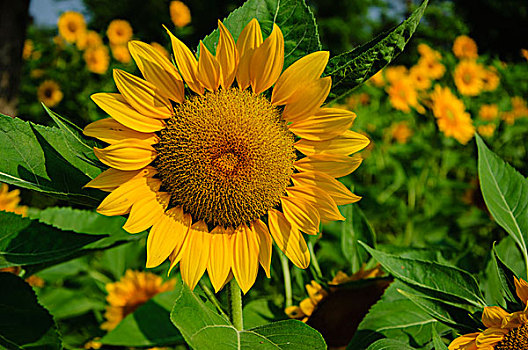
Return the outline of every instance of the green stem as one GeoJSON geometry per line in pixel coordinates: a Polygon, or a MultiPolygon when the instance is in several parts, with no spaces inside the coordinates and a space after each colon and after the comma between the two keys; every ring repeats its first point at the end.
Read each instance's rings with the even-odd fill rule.
{"type": "Polygon", "coordinates": [[[225,317],[226,319],[230,319],[229,318],[222,308],[222,307],[212,291],[205,285],[205,283],[200,280],[199,285],[202,290],[206,295],[209,301],[214,305],[221,315],[225,317]]]}
{"type": "Polygon", "coordinates": [[[285,293],[285,307],[288,307],[293,305],[293,300],[291,282],[290,268],[289,267],[288,259],[280,250],[279,254],[281,261],[284,279],[285,293]]]}
{"type": "Polygon", "coordinates": [[[310,240],[309,239],[307,243],[311,258],[311,263],[316,273],[319,278],[322,278],[322,273],[316,257],[315,254],[312,241],[310,240]]]}
{"type": "Polygon", "coordinates": [[[243,330],[243,322],[242,299],[242,294],[240,288],[237,283],[234,277],[229,283],[228,289],[229,305],[230,311],[231,321],[234,327],[240,331],[243,330]]]}

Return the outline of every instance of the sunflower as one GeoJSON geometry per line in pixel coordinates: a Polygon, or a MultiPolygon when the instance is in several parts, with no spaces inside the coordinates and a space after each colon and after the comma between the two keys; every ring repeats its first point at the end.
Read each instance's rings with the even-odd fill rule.
{"type": "Polygon", "coordinates": [[[123,45],[130,41],[133,35],[133,30],[131,26],[128,21],[116,19],[117,20],[112,20],[107,29],[106,33],[108,38],[111,45],[123,45]]]}
{"type": "Polygon", "coordinates": [[[445,71],[445,66],[436,58],[432,56],[422,56],[418,61],[417,65],[421,67],[428,75],[431,79],[435,80],[439,79],[444,75],[445,71]]]}
{"type": "Polygon", "coordinates": [[[99,46],[97,47],[89,48],[84,52],[83,56],[87,66],[87,69],[93,73],[102,74],[106,73],[108,68],[110,59],[107,46],[99,46]]]}
{"type": "Polygon", "coordinates": [[[486,91],[494,91],[498,86],[500,82],[500,78],[495,67],[490,66],[489,68],[483,70],[483,78],[482,76],[483,84],[483,90],[486,91]]]}
{"type": "Polygon", "coordinates": [[[528,62],[528,50],[523,48],[522,50],[521,48],[521,56],[527,60],[528,62]]]}
{"type": "Polygon", "coordinates": [[[494,124],[485,124],[477,127],[477,130],[479,134],[485,137],[490,137],[493,135],[496,128],[496,125],[494,124]]]}
{"type": "Polygon", "coordinates": [[[119,62],[127,64],[131,62],[131,57],[130,53],[128,49],[125,45],[111,45],[111,49],[113,57],[119,62]]]}
{"type": "Polygon", "coordinates": [[[443,57],[442,56],[439,52],[433,49],[429,46],[426,44],[422,43],[418,45],[418,51],[421,56],[421,57],[430,58],[435,60],[439,60],[443,57]]]}
{"type": "Polygon", "coordinates": [[[92,30],[88,30],[88,31],[81,35],[79,37],[76,43],[77,48],[80,50],[84,50],[88,48],[92,48],[104,45],[101,36],[96,32],[92,30]]]}
{"type": "Polygon", "coordinates": [[[430,88],[431,86],[431,80],[429,74],[427,70],[424,66],[418,65],[414,65],[416,66],[411,67],[409,71],[409,77],[413,83],[413,84],[417,90],[426,90],[430,88]]]}
{"type": "Polygon", "coordinates": [[[60,103],[63,98],[63,94],[58,83],[52,80],[46,80],[41,83],[37,90],[37,94],[39,101],[43,102],[47,107],[53,107],[60,103]]]}
{"type": "Polygon", "coordinates": [[[412,136],[413,132],[409,127],[407,122],[406,121],[402,121],[402,122],[395,123],[394,122],[390,128],[392,138],[398,142],[399,144],[403,144],[407,143],[408,139],[412,136]]]}
{"type": "Polygon", "coordinates": [[[454,71],[454,81],[457,88],[459,92],[463,95],[472,96],[476,96],[482,91],[484,87],[484,83],[483,79],[484,75],[484,67],[474,61],[470,60],[462,60],[456,67],[454,71]]]}
{"type": "Polygon", "coordinates": [[[465,35],[461,35],[456,38],[453,44],[452,50],[456,57],[460,59],[474,59],[478,58],[478,51],[477,46],[474,40],[469,37],[465,35]]]}
{"type": "Polygon", "coordinates": [[[22,56],[24,60],[26,60],[30,59],[33,51],[34,47],[33,41],[29,39],[26,39],[24,43],[22,56]]]}
{"type": "Polygon", "coordinates": [[[187,26],[191,21],[191,14],[189,9],[183,2],[179,1],[171,1],[169,11],[170,9],[170,16],[172,21],[176,27],[181,28],[187,26]]]}
{"type": "Polygon", "coordinates": [[[413,82],[410,78],[406,77],[394,81],[386,88],[389,98],[391,104],[394,108],[402,111],[407,113],[411,111],[411,107],[415,108],[419,113],[424,113],[425,111],[423,107],[418,102],[418,94],[413,82]]]}
{"type": "Polygon", "coordinates": [[[20,198],[19,193],[21,192],[17,189],[10,192],[7,184],[1,183],[0,186],[0,211],[12,212],[20,215],[25,216],[27,212],[27,206],[19,206],[20,198]]]}
{"type": "MultiPolygon", "coordinates": [[[[528,306],[522,311],[509,313],[500,307],[495,306],[485,307],[482,317],[482,322],[486,328],[483,332],[477,332],[461,336],[455,339],[448,347],[449,350],[519,350],[528,348],[528,306]]],[[[517,296],[526,307],[528,303],[528,283],[521,279],[514,277],[517,296]]]]}
{"type": "Polygon", "coordinates": [[[169,53],[166,49],[165,47],[160,44],[156,42],[151,42],[150,45],[163,56],[169,59],[170,59],[170,57],[169,53]]]}
{"type": "Polygon", "coordinates": [[[134,312],[137,308],[145,303],[159,293],[167,291],[173,290],[176,282],[174,279],[164,282],[162,278],[152,273],[146,272],[127,270],[124,276],[117,282],[105,284],[108,294],[106,299],[109,305],[106,308],[105,316],[106,320],[101,326],[102,329],[109,331],[113,329],[129,314],[134,312]]]}
{"type": "Polygon", "coordinates": [[[479,109],[478,115],[482,120],[489,121],[494,120],[498,115],[498,106],[495,104],[483,104],[479,109]]]}
{"type": "Polygon", "coordinates": [[[336,206],[360,200],[336,179],[351,173],[361,164],[361,157],[352,154],[368,146],[368,138],[348,130],[356,115],[349,111],[321,106],[330,91],[331,77],[320,78],[329,57],[328,52],[315,52],[295,62],[283,72],[284,44],[282,32],[276,24],[268,38],[263,40],[258,20],[253,19],[242,31],[236,43],[224,25],[219,21],[220,35],[215,57],[201,42],[199,61],[183,43],[169,32],[178,69],[150,45],[136,41],[129,43],[130,51],[146,81],[120,70],[114,70],[114,79],[120,93],[98,93],[91,98],[112,117],[92,123],[85,128],[84,133],[109,143],[105,149],[94,148],[96,156],[110,168],[86,185],[111,192],[97,209],[103,215],[130,215],[123,228],[132,233],[144,231],[152,226],[147,242],[147,267],[156,267],[169,257],[171,270],[178,262],[183,280],[192,290],[206,270],[217,292],[234,276],[245,293],[256,281],[259,261],[269,278],[272,236],[278,246],[297,267],[306,268],[311,259],[302,233],[318,234],[320,221],[344,220],[336,206]],[[184,80],[192,93],[185,94],[184,80]],[[274,85],[271,95],[263,94],[274,85]]]}
{"type": "Polygon", "coordinates": [[[465,111],[465,107],[462,101],[457,98],[447,87],[443,87],[436,85],[434,90],[431,94],[433,115],[436,117],[439,130],[443,132],[446,137],[453,137],[462,144],[466,144],[473,136],[475,131],[470,115],[465,111]]]}
{"type": "Polygon", "coordinates": [[[408,69],[404,66],[401,65],[397,66],[387,67],[384,71],[385,76],[386,80],[390,83],[393,83],[401,79],[406,77],[408,73],[408,69]]]}
{"type": "Polygon", "coordinates": [[[70,43],[76,42],[78,38],[84,34],[86,30],[86,25],[85,20],[83,15],[77,12],[71,11],[66,11],[59,17],[58,22],[58,27],[59,35],[65,40],[70,43]]]}

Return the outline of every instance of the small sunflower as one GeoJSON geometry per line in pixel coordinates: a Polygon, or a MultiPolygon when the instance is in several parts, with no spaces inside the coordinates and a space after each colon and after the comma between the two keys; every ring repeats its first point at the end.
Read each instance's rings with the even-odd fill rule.
{"type": "Polygon", "coordinates": [[[162,292],[173,290],[176,282],[174,279],[164,282],[162,278],[152,273],[127,270],[124,276],[117,282],[107,284],[106,287],[108,294],[106,299],[109,305],[106,308],[105,316],[106,320],[101,326],[102,329],[109,331],[115,328],[128,314],[132,313],[139,307],[156,295],[162,292]]]}
{"type": "Polygon", "coordinates": [[[0,186],[0,211],[12,212],[20,215],[25,216],[27,212],[27,206],[19,206],[20,198],[20,190],[16,189],[10,192],[7,184],[1,183],[0,186]]]}
{"type": "Polygon", "coordinates": [[[133,35],[133,30],[129,22],[125,20],[115,19],[117,20],[112,20],[107,29],[106,33],[108,38],[111,45],[124,45],[128,43],[131,39],[133,35]]]}
{"type": "Polygon", "coordinates": [[[85,20],[83,15],[77,12],[71,11],[66,11],[59,17],[58,21],[58,25],[59,35],[65,40],[70,43],[75,43],[80,36],[84,35],[86,29],[86,25],[85,20]]]}
{"type": "Polygon", "coordinates": [[[474,61],[470,60],[462,60],[456,67],[454,71],[454,81],[457,88],[459,92],[463,95],[472,96],[476,96],[482,91],[484,87],[484,83],[483,79],[484,75],[484,67],[474,61]]]}
{"type": "Polygon", "coordinates": [[[114,79],[120,93],[102,93],[93,95],[92,100],[113,117],[92,123],[85,128],[84,133],[109,143],[105,149],[95,148],[95,155],[110,168],[86,185],[111,192],[97,209],[103,215],[130,215],[123,228],[132,233],[144,231],[152,226],[147,242],[147,267],[156,267],[169,257],[172,269],[178,262],[183,280],[193,289],[206,270],[215,289],[219,290],[234,276],[245,293],[256,280],[259,262],[269,277],[272,238],[296,266],[306,269],[311,259],[302,233],[318,234],[320,221],[344,220],[336,206],[360,200],[336,179],[351,173],[361,164],[361,157],[352,154],[367,146],[369,138],[349,130],[355,117],[353,112],[321,106],[331,89],[331,77],[320,78],[329,57],[328,52],[315,52],[295,62],[283,72],[284,44],[282,33],[276,24],[267,40],[263,40],[259,23],[254,18],[242,31],[236,43],[227,28],[219,21],[220,35],[215,57],[201,42],[199,61],[183,43],[169,32],[178,69],[150,45],[136,41],[129,43],[130,51],[146,81],[120,70],[114,70],[114,79]],[[274,85],[271,95],[263,94],[274,85]],[[190,92],[185,94],[184,80],[190,92]]]}
{"type": "Polygon", "coordinates": [[[104,45],[101,36],[96,32],[92,30],[88,30],[85,34],[80,35],[76,43],[77,48],[80,50],[84,50],[88,48],[92,48],[104,45]]]}
{"type": "Polygon", "coordinates": [[[469,37],[465,35],[461,35],[456,38],[453,44],[452,50],[456,57],[460,59],[474,59],[478,58],[478,49],[476,44],[474,40],[469,37]]]}
{"type": "Polygon", "coordinates": [[[495,124],[485,124],[477,127],[477,130],[479,134],[485,137],[489,137],[493,136],[496,126],[495,124]]]}
{"type": "Polygon", "coordinates": [[[445,67],[436,57],[430,56],[422,56],[418,61],[417,65],[423,68],[430,78],[434,80],[440,79],[444,75],[445,71],[445,67]]]}
{"type": "Polygon", "coordinates": [[[113,57],[119,62],[127,64],[131,62],[131,57],[130,53],[128,49],[125,45],[111,45],[111,49],[113,57]]]}
{"type": "Polygon", "coordinates": [[[527,60],[528,62],[528,50],[523,48],[522,50],[521,48],[521,56],[527,60]]]}
{"type": "Polygon", "coordinates": [[[187,26],[191,21],[191,14],[189,9],[183,2],[179,1],[171,1],[169,11],[170,9],[170,16],[172,21],[176,27],[181,28],[187,26]]]}
{"type": "Polygon", "coordinates": [[[37,90],[37,94],[39,101],[43,102],[47,107],[53,107],[59,104],[63,98],[63,94],[58,83],[52,80],[46,80],[41,83],[37,90]]]}
{"type": "Polygon", "coordinates": [[[407,113],[410,112],[412,106],[419,113],[423,114],[425,111],[423,107],[419,104],[418,99],[418,94],[413,82],[409,77],[405,77],[393,81],[386,89],[389,96],[389,100],[391,104],[394,108],[402,111],[407,113]]]}
{"type": "Polygon", "coordinates": [[[437,51],[433,49],[429,46],[426,44],[422,43],[418,45],[418,51],[421,56],[421,57],[430,58],[434,60],[440,60],[442,59],[442,55],[437,51]]]}
{"type": "Polygon", "coordinates": [[[482,120],[489,121],[496,119],[498,115],[498,106],[495,104],[483,104],[479,109],[478,115],[482,120]]]}
{"type": "MultiPolygon", "coordinates": [[[[483,332],[477,332],[461,336],[455,339],[448,347],[449,350],[517,350],[528,349],[528,306],[522,311],[509,313],[500,307],[495,306],[485,307],[482,317],[482,322],[486,328],[483,332]]],[[[514,278],[517,296],[525,306],[528,304],[528,283],[521,279],[514,278]]]]}
{"type": "Polygon", "coordinates": [[[436,85],[434,90],[431,94],[433,115],[436,117],[439,130],[441,131],[448,137],[453,137],[462,144],[466,144],[473,137],[475,130],[470,115],[465,111],[465,107],[462,101],[457,98],[447,87],[443,87],[436,85]]]}
{"type": "Polygon", "coordinates": [[[500,82],[500,78],[495,67],[490,66],[486,69],[484,69],[483,76],[482,75],[483,85],[483,90],[486,91],[494,91],[498,87],[500,82]]]}
{"type": "Polygon", "coordinates": [[[399,144],[403,144],[407,143],[409,138],[413,135],[413,131],[409,127],[407,122],[405,121],[401,121],[403,122],[393,123],[390,128],[392,138],[398,142],[399,144]]]}
{"type": "Polygon", "coordinates": [[[386,80],[390,83],[393,83],[403,78],[407,77],[408,71],[408,70],[405,66],[399,65],[400,66],[395,66],[387,67],[384,71],[385,76],[386,80]]]}
{"type": "Polygon", "coordinates": [[[83,56],[87,66],[87,69],[92,72],[98,74],[104,74],[108,69],[110,59],[107,46],[99,46],[97,47],[89,48],[84,52],[83,56]]]}
{"type": "Polygon", "coordinates": [[[26,39],[24,43],[22,56],[24,60],[27,60],[31,58],[34,47],[33,41],[29,39],[26,39]]]}
{"type": "Polygon", "coordinates": [[[432,83],[431,84],[431,79],[427,70],[424,66],[418,65],[414,65],[416,66],[411,67],[409,71],[409,77],[413,83],[413,84],[417,90],[426,90],[430,88],[432,83]]]}

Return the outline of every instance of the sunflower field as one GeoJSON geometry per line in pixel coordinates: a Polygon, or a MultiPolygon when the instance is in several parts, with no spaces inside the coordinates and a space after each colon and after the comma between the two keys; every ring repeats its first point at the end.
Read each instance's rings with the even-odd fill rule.
{"type": "Polygon", "coordinates": [[[528,6],[524,1],[378,0],[228,0],[220,1],[62,0],[13,2],[0,0],[0,349],[68,349],[325,350],[528,350],[528,44],[511,37],[527,28],[528,6]],[[51,26],[37,21],[51,11],[56,13],[51,26]],[[65,2],[81,6],[82,10],[64,9],[65,2]]]}

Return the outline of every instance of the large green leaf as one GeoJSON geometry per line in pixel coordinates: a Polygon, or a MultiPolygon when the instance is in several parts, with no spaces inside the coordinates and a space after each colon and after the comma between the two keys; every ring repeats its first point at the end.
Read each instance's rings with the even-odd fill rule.
{"type": "Polygon", "coordinates": [[[171,291],[158,294],[141,306],[131,314],[127,315],[119,324],[116,328],[111,331],[101,339],[101,343],[109,345],[133,347],[160,346],[183,343],[183,339],[179,331],[170,321],[170,314],[176,295],[175,291],[171,291]]]}
{"type": "Polygon", "coordinates": [[[493,217],[500,226],[504,228],[515,241],[520,249],[525,261],[528,266],[528,253],[527,249],[528,233],[528,180],[522,175],[492,152],[488,148],[480,137],[476,135],[478,150],[478,167],[481,190],[487,206],[493,217]]]}
{"type": "Polygon", "coordinates": [[[440,294],[446,302],[461,304],[472,305],[478,308],[483,308],[485,305],[477,282],[473,276],[465,271],[455,267],[442,264],[435,262],[417,259],[412,259],[385,253],[370,247],[360,242],[365,248],[383,267],[387,271],[392,275],[409,285],[427,290],[434,294],[440,294]]]}
{"type": "Polygon", "coordinates": [[[98,175],[102,170],[93,162],[93,153],[90,147],[83,143],[71,133],[65,131],[65,125],[63,128],[49,127],[38,125],[0,114],[0,154],[2,154],[2,160],[0,168],[0,181],[32,190],[43,192],[49,195],[81,204],[94,206],[101,201],[102,192],[95,190],[82,188],[88,181],[98,175]]]}
{"type": "Polygon", "coordinates": [[[186,286],[181,283],[176,287],[178,295],[171,314],[171,320],[180,331],[188,345],[197,350],[207,349],[224,350],[242,349],[246,350],[255,349],[267,349],[308,350],[327,349],[322,337],[318,332],[301,322],[294,320],[281,321],[243,331],[237,330],[228,320],[217,314],[186,286]]]}
{"type": "Polygon", "coordinates": [[[69,231],[64,231],[12,213],[0,211],[0,268],[9,266],[30,265],[56,261],[62,261],[63,259],[76,257],[81,249],[94,242],[104,237],[103,236],[79,234],[69,231]]]}
{"type": "MultiPolygon", "coordinates": [[[[248,0],[240,7],[232,12],[223,22],[236,40],[245,26],[251,19],[256,18],[259,22],[264,33],[270,33],[274,22],[280,27],[284,37],[284,42],[285,68],[298,59],[312,52],[320,50],[321,48],[317,26],[312,12],[303,0],[248,0]]],[[[204,44],[212,51],[217,45],[219,34],[217,29],[203,39],[204,44]]]]}
{"type": "Polygon", "coordinates": [[[331,98],[336,99],[347,94],[351,90],[363,83],[385,66],[395,59],[404,49],[407,43],[415,31],[426,8],[428,0],[424,0],[422,4],[413,12],[409,18],[393,29],[380,35],[371,41],[350,51],[337,56],[330,59],[329,63],[325,71],[325,75],[331,76],[333,81],[331,93],[331,98]]]}
{"type": "Polygon", "coordinates": [[[103,298],[99,299],[85,295],[78,290],[66,289],[68,288],[47,288],[46,292],[40,293],[39,297],[40,303],[48,309],[56,320],[69,318],[84,314],[96,310],[103,310],[105,305],[103,298]]]}
{"type": "Polygon", "coordinates": [[[414,348],[410,346],[409,345],[396,340],[390,339],[380,339],[372,344],[366,349],[369,350],[413,350],[414,348]]]}
{"type": "Polygon", "coordinates": [[[368,258],[368,255],[364,249],[358,243],[359,240],[364,242],[371,246],[375,246],[375,235],[374,231],[361,210],[356,204],[353,204],[342,207],[343,216],[347,219],[341,223],[341,248],[344,256],[351,264],[352,271],[358,271],[368,258]]]}
{"type": "Polygon", "coordinates": [[[34,292],[30,286],[19,277],[10,273],[0,272],[0,348],[15,349],[40,349],[45,350],[62,349],[61,344],[57,329],[53,319],[49,312],[39,304],[34,292]]]}

